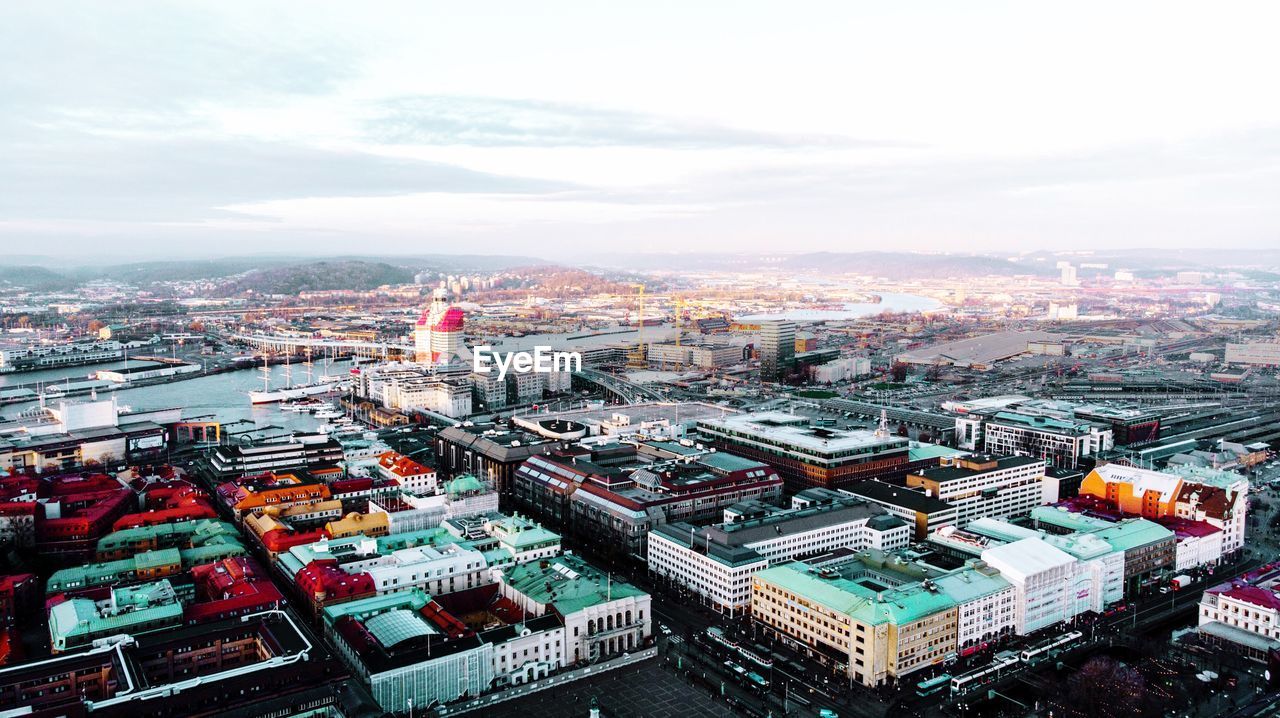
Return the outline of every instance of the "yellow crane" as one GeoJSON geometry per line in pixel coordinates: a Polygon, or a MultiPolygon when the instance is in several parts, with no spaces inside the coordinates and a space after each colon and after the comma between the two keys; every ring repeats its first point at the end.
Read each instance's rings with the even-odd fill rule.
{"type": "Polygon", "coordinates": [[[648,364],[647,351],[643,338],[644,334],[644,296],[645,288],[643,284],[635,284],[634,287],[638,288],[638,309],[637,314],[638,322],[637,345],[628,355],[628,368],[641,369],[647,368],[648,364]]]}

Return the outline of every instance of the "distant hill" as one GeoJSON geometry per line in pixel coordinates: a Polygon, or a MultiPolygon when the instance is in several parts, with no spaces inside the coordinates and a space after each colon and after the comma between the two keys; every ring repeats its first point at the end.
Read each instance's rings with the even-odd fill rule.
{"type": "Polygon", "coordinates": [[[20,266],[0,265],[0,286],[13,287],[19,287],[36,291],[54,291],[74,288],[77,284],[75,280],[46,268],[37,266],[20,266]]]}
{"type": "Polygon", "coordinates": [[[595,259],[601,266],[645,270],[669,269],[674,266],[687,269],[751,272],[773,270],[804,272],[855,273],[895,278],[960,277],[1025,274],[1048,274],[1055,271],[1052,262],[1047,267],[1025,262],[1011,262],[1000,256],[982,255],[936,254],[901,252],[816,252],[796,254],[722,254],[700,253],[678,254],[629,254],[595,259]]]}
{"type": "Polygon", "coordinates": [[[413,270],[387,264],[352,260],[337,260],[333,261],[320,261],[256,270],[234,279],[220,288],[217,293],[226,296],[231,296],[251,292],[262,294],[295,294],[305,291],[340,290],[368,290],[387,284],[402,284],[413,282],[413,270]]]}

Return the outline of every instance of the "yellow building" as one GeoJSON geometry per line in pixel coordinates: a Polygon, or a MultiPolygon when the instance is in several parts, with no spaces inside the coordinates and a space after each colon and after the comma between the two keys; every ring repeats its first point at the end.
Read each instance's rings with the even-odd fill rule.
{"type": "Polygon", "coordinates": [[[390,531],[388,514],[382,512],[367,514],[352,512],[341,519],[327,523],[325,527],[326,534],[332,539],[338,539],[358,535],[374,538],[388,535],[390,531]]]}
{"type": "Polygon", "coordinates": [[[764,570],[753,577],[752,616],[785,642],[867,686],[874,686],[942,661],[957,645],[957,603],[928,580],[911,580],[889,562],[872,563],[855,561],[838,569],[813,567],[798,561],[764,570]]]}

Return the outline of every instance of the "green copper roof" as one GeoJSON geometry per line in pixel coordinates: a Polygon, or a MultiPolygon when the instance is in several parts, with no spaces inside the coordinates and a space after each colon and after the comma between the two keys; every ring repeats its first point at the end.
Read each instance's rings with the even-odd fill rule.
{"type": "Polygon", "coordinates": [[[446,485],[446,491],[450,496],[454,496],[466,493],[485,491],[486,486],[472,474],[462,474],[447,482],[446,485]]]}
{"type": "Polygon", "coordinates": [[[875,585],[875,575],[847,578],[842,571],[816,568],[801,562],[793,562],[761,571],[755,576],[810,601],[869,625],[891,623],[897,625],[908,624],[955,607],[957,602],[940,590],[927,588],[926,584],[918,582],[903,584],[894,588],[885,588],[875,585]]]}
{"type": "Polygon", "coordinates": [[[566,616],[586,608],[622,598],[642,596],[647,594],[630,584],[608,575],[576,556],[562,555],[542,561],[535,561],[512,567],[506,571],[504,582],[537,603],[554,606],[561,615],[566,616]]]}
{"type": "Polygon", "coordinates": [[[322,612],[325,622],[332,624],[346,615],[362,621],[379,614],[398,609],[418,611],[430,604],[432,598],[419,588],[345,602],[325,607],[322,612]]]}

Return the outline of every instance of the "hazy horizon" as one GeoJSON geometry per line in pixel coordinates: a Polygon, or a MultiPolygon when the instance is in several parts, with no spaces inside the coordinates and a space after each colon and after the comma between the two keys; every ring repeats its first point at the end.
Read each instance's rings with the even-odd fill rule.
{"type": "Polygon", "coordinates": [[[1015,253],[1116,248],[1265,250],[1280,245],[1280,96],[1268,90],[1280,51],[1269,35],[1280,15],[1275,4],[1120,6],[1095,1],[1054,8],[1021,3],[815,3],[783,12],[770,3],[603,5],[589,3],[385,4],[377,14],[345,3],[52,3],[0,6],[0,241],[9,255],[183,259],[263,253],[333,255],[485,254],[563,259],[612,253],[882,251],[1015,253]]]}

